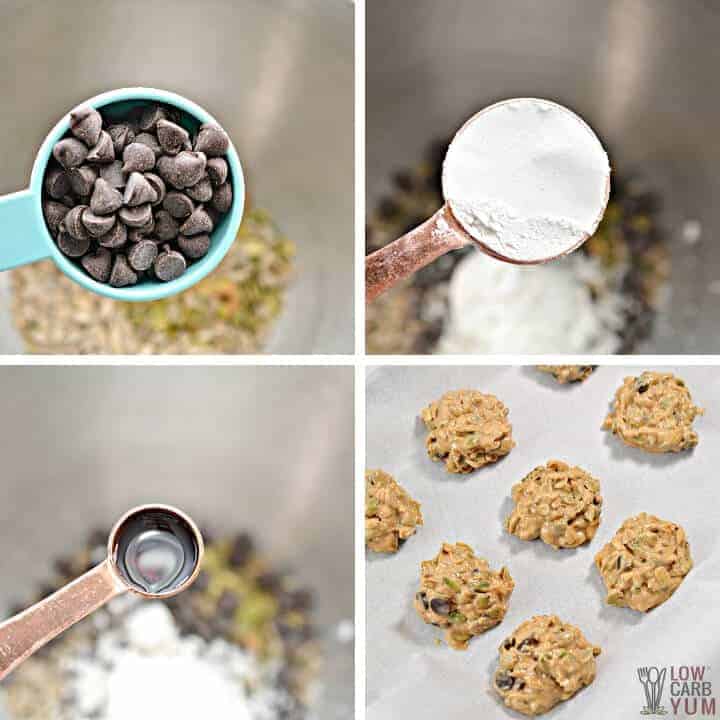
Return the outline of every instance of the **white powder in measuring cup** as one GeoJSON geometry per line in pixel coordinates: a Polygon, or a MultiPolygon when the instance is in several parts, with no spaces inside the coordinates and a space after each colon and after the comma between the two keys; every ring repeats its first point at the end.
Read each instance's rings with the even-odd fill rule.
{"type": "Polygon", "coordinates": [[[456,135],[447,153],[443,170],[443,191],[455,217],[470,235],[501,256],[510,260],[536,262],[567,253],[595,231],[606,205],[610,169],[607,154],[597,137],[585,122],[568,109],[549,101],[521,97],[493,105],[470,120],[456,135]]]}

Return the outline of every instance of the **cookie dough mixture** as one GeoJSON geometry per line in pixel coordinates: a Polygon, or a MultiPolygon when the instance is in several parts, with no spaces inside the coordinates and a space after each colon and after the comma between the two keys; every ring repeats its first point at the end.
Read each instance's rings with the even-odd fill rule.
{"type": "Polygon", "coordinates": [[[692,568],[693,564],[684,530],[679,526],[646,513],[642,513],[625,521],[613,538],[596,556],[595,563],[602,577],[608,592],[607,599],[608,604],[646,612],[666,601],[675,591],[692,568]]]}
{"type": "Polygon", "coordinates": [[[365,527],[367,547],[375,552],[393,553],[398,550],[400,542],[405,540],[415,533],[417,526],[424,524],[420,504],[412,498],[405,489],[397,483],[391,475],[381,470],[368,470],[365,474],[366,488],[365,527]]]}
{"type": "Polygon", "coordinates": [[[445,393],[438,401],[432,403],[422,411],[421,416],[429,432],[425,442],[430,459],[444,461],[449,473],[469,473],[476,469],[495,462],[509,453],[515,444],[512,438],[512,427],[507,418],[508,410],[503,403],[494,396],[471,390],[460,390],[445,393]]]}
{"type": "Polygon", "coordinates": [[[651,452],[678,452],[696,446],[699,437],[692,427],[693,419],[705,411],[693,404],[690,393],[683,381],[671,374],[646,371],[638,377],[627,377],[616,393],[613,409],[603,423],[603,429],[609,429],[627,444],[651,452]]]}
{"type": "Polygon", "coordinates": [[[511,495],[516,505],[505,524],[507,531],[524,540],[533,540],[539,537],[546,543],[556,548],[573,548],[590,541],[595,534],[599,525],[602,506],[599,481],[580,467],[572,466],[558,460],[551,460],[544,466],[535,467],[520,483],[513,486],[511,495]]]}
{"type": "Polygon", "coordinates": [[[556,615],[540,615],[522,623],[499,647],[500,658],[494,681],[495,688],[507,706],[518,712],[528,715],[539,715],[548,711],[560,702],[569,699],[580,690],[593,682],[596,672],[595,658],[602,650],[588,642],[578,628],[562,621],[556,615]]]}
{"type": "Polygon", "coordinates": [[[588,378],[597,367],[592,365],[539,365],[537,370],[552,374],[557,381],[561,384],[581,382],[588,378]]]}
{"type": "Polygon", "coordinates": [[[508,603],[514,587],[514,582],[507,568],[503,567],[497,572],[490,569],[487,561],[475,555],[471,547],[463,543],[450,544],[445,543],[435,559],[422,562],[420,588],[415,598],[415,608],[425,622],[446,629],[445,636],[447,642],[453,649],[462,650],[467,648],[470,638],[480,634],[500,623],[506,614],[508,603]]]}

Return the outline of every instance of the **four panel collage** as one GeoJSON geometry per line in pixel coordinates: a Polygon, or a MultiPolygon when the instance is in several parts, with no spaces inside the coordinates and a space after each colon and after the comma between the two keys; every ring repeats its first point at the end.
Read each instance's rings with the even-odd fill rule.
{"type": "Polygon", "coordinates": [[[1,4],[0,128],[0,378],[4,471],[0,480],[0,720],[438,720],[546,718],[714,718],[720,715],[719,525],[720,405],[720,255],[711,244],[720,216],[716,201],[720,4],[714,0],[299,0],[7,0],[1,4]]]}

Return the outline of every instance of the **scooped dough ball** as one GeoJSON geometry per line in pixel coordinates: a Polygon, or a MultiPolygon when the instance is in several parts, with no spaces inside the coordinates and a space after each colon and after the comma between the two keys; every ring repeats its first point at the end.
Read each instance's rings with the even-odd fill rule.
{"type": "Polygon", "coordinates": [[[578,628],[561,620],[555,615],[535,616],[521,624],[499,647],[499,663],[494,678],[494,687],[508,707],[523,714],[533,716],[545,713],[561,702],[569,699],[579,691],[593,682],[596,674],[596,658],[602,650],[588,642],[578,628]]]}
{"type": "Polygon", "coordinates": [[[597,366],[589,365],[539,365],[537,370],[552,374],[559,384],[575,383],[582,382],[590,376],[597,366]]]}
{"type": "Polygon", "coordinates": [[[487,464],[493,463],[509,453],[515,444],[512,438],[512,427],[507,418],[508,410],[503,403],[494,396],[473,390],[460,390],[445,393],[438,401],[432,403],[422,411],[421,416],[428,430],[426,445],[429,457],[434,460],[444,461],[449,473],[468,473],[487,464]]]}
{"type": "Polygon", "coordinates": [[[599,481],[580,467],[572,466],[558,460],[551,460],[544,466],[536,467],[519,483],[512,487],[512,497],[516,505],[505,524],[508,532],[524,540],[533,540],[539,537],[546,543],[556,548],[573,548],[590,541],[595,534],[599,525],[602,506],[599,481]]]}
{"type": "Polygon", "coordinates": [[[391,475],[381,470],[369,470],[365,472],[366,490],[365,528],[366,536],[366,546],[375,552],[390,553],[397,552],[400,542],[405,540],[415,533],[417,526],[423,525],[423,520],[420,503],[416,502],[403,487],[399,485],[391,475]]]}
{"type": "Polygon", "coordinates": [[[698,436],[692,426],[693,420],[705,411],[693,404],[690,393],[683,380],[671,374],[646,371],[638,377],[626,377],[623,384],[616,392],[612,410],[603,423],[603,427],[618,435],[625,443],[653,453],[682,451],[694,447],[698,442],[698,436]]]}
{"type": "Polygon", "coordinates": [[[475,555],[471,547],[463,543],[450,544],[445,543],[435,559],[422,562],[420,588],[415,597],[415,608],[425,622],[446,629],[445,636],[448,645],[459,650],[466,649],[471,638],[484,632],[500,623],[506,614],[508,603],[514,587],[514,582],[507,568],[503,567],[497,572],[490,569],[487,561],[475,555]]]}
{"type": "Polygon", "coordinates": [[[595,563],[602,577],[608,592],[607,599],[608,604],[646,612],[666,601],[676,590],[693,566],[688,543],[683,529],[677,525],[646,513],[642,513],[626,520],[609,543],[596,555],[595,563]]]}

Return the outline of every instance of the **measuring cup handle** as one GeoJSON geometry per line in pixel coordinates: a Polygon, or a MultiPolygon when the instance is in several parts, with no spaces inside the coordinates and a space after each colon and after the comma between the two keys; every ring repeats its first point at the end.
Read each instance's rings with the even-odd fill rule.
{"type": "Polygon", "coordinates": [[[0,680],[45,644],[125,590],[110,569],[109,560],[102,563],[48,597],[15,616],[0,624],[0,680]]]}
{"type": "Polygon", "coordinates": [[[50,256],[46,236],[46,228],[38,225],[38,215],[37,198],[31,190],[28,189],[0,197],[0,270],[6,270],[45,258],[50,256]]]}
{"type": "Polygon", "coordinates": [[[429,219],[403,236],[366,257],[365,265],[366,285],[366,302],[370,302],[397,283],[451,250],[460,248],[470,241],[461,229],[448,207],[444,206],[429,219]]]}

